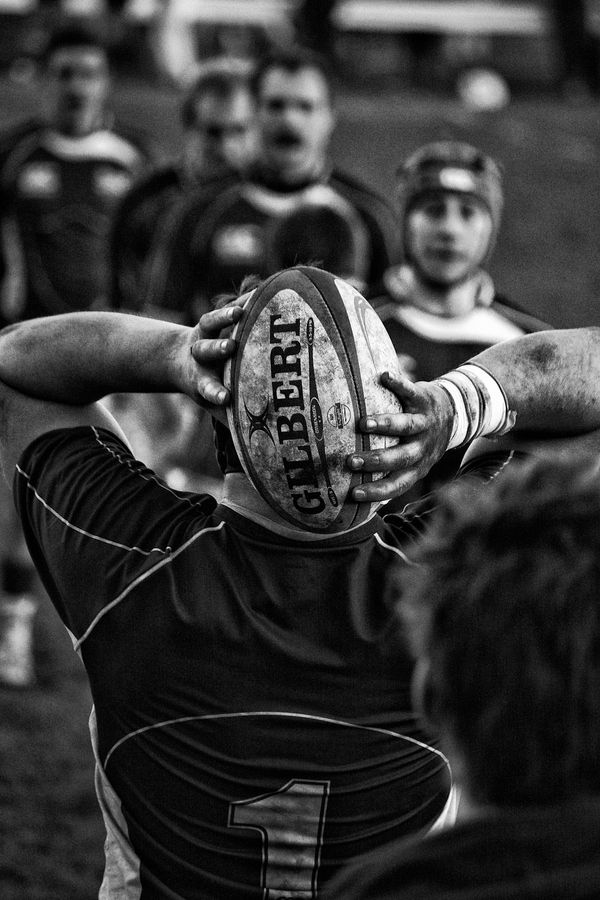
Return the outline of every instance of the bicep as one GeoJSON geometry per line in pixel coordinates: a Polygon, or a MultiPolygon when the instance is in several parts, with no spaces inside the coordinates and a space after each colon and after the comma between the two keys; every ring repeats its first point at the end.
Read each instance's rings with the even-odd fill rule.
{"type": "Polygon", "coordinates": [[[22,394],[0,382],[0,452],[4,477],[10,482],[16,465],[23,452],[30,443],[42,434],[57,429],[91,425],[107,429],[115,433],[127,444],[127,440],[116,420],[101,402],[82,406],[72,406],[35,399],[22,394]]]}

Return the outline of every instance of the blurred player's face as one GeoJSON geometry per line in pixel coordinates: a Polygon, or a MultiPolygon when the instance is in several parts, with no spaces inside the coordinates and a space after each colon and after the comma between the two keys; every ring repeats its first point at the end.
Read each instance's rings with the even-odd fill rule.
{"type": "Polygon", "coordinates": [[[407,238],[413,263],[419,273],[433,283],[448,287],[466,280],[474,274],[486,256],[492,234],[492,219],[486,207],[477,199],[456,193],[439,193],[420,199],[409,213],[407,221],[407,238]]]}
{"type": "Polygon", "coordinates": [[[320,172],[325,164],[334,123],[334,118],[328,86],[322,74],[316,69],[309,67],[294,73],[275,68],[267,72],[261,84],[258,108],[258,119],[260,134],[260,153],[262,163],[284,182],[293,185],[320,172]]]}
{"type": "Polygon", "coordinates": [[[50,59],[47,68],[46,95],[48,105],[47,109],[51,124],[61,132],[74,136],[81,136],[89,133],[102,126],[110,87],[108,62],[105,52],[100,48],[84,46],[78,47],[73,46],[57,49],[50,59]]]}
{"type": "Polygon", "coordinates": [[[242,171],[253,157],[255,152],[255,135],[254,124],[255,112],[253,99],[249,91],[239,90],[226,100],[215,93],[209,93],[197,99],[194,107],[195,113],[195,124],[186,130],[184,138],[184,151],[186,170],[195,177],[204,177],[216,175],[229,170],[242,171]]]}

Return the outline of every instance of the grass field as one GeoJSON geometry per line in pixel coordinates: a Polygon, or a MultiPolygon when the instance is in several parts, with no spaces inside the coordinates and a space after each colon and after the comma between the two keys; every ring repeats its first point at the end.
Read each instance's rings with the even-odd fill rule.
{"type": "MultiPolygon", "coordinates": [[[[518,97],[507,109],[495,114],[470,114],[452,99],[393,92],[388,82],[383,91],[343,92],[339,99],[340,119],[334,142],[334,154],[339,164],[391,195],[394,171],[402,157],[424,141],[447,136],[470,140],[496,156],[505,167],[507,199],[505,217],[492,270],[500,289],[550,322],[563,327],[596,323],[600,288],[600,112],[597,104],[570,106],[545,96],[518,97]]],[[[92,758],[86,729],[90,700],[82,668],[48,603],[43,603],[37,624],[38,686],[26,692],[0,691],[0,899],[5,900],[93,900],[101,874],[103,830],[92,789],[92,758]]],[[[151,133],[167,154],[176,149],[178,136],[177,97],[172,89],[127,84],[117,85],[116,107],[122,119],[151,133]]],[[[7,82],[0,84],[0,114],[7,125],[36,107],[35,89],[7,82]]]]}

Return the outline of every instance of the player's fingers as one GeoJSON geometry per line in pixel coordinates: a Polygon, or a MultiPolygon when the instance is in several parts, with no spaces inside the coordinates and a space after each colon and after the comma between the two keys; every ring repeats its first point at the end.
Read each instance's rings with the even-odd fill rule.
{"type": "Polygon", "coordinates": [[[229,327],[237,322],[243,314],[242,307],[235,305],[228,306],[205,313],[201,316],[198,324],[201,334],[208,337],[219,334],[222,329],[229,327]]]}
{"type": "Polygon", "coordinates": [[[193,343],[190,348],[191,355],[197,363],[202,364],[213,362],[227,358],[232,355],[236,347],[236,343],[232,338],[226,339],[201,339],[193,343]]]}
{"type": "Polygon", "coordinates": [[[366,433],[374,433],[387,436],[404,437],[412,436],[420,433],[427,429],[429,421],[425,415],[412,413],[397,413],[393,414],[374,414],[359,420],[359,429],[366,433]]]}
{"type": "Polygon", "coordinates": [[[400,496],[411,488],[415,484],[418,479],[417,473],[413,470],[409,470],[405,472],[395,472],[373,482],[363,484],[354,488],[352,492],[353,499],[358,502],[384,502],[394,498],[400,496]]]}
{"type": "Polygon", "coordinates": [[[354,471],[380,472],[399,471],[405,471],[420,463],[420,444],[413,442],[405,444],[399,444],[389,448],[366,451],[351,454],[347,459],[347,465],[354,471]]]}
{"type": "Polygon", "coordinates": [[[392,372],[386,371],[382,373],[380,380],[383,386],[390,390],[401,400],[410,401],[418,396],[418,391],[415,387],[415,383],[401,372],[392,372]]]}
{"type": "Polygon", "coordinates": [[[222,406],[229,401],[230,393],[218,379],[208,375],[198,377],[196,384],[199,399],[213,405],[222,406]]]}

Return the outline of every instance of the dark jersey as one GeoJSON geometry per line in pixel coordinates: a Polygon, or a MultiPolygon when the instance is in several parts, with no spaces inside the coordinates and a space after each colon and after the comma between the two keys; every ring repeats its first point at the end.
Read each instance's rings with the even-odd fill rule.
{"type": "Polygon", "coordinates": [[[237,179],[233,174],[206,176],[205,180],[189,177],[179,163],[169,163],[153,170],[136,181],[123,197],[116,210],[112,223],[110,239],[111,276],[111,305],[116,309],[142,310],[147,292],[147,267],[154,245],[162,246],[162,242],[168,240],[173,227],[171,214],[175,204],[201,189],[220,187],[237,179]]]}
{"type": "Polygon", "coordinates": [[[53,603],[74,639],[88,672],[94,703],[92,730],[97,761],[97,787],[107,827],[105,896],[121,900],[283,898],[315,897],[334,872],[358,854],[400,836],[427,830],[447,806],[450,782],[448,763],[411,709],[409,691],[412,663],[397,639],[392,569],[406,562],[428,515],[378,517],[344,535],[299,540],[206,495],[177,494],[136,461],[113,433],[88,427],[45,433],[26,450],[15,473],[15,496],[30,551],[53,603]]]}
{"type": "MultiPolygon", "coordinates": [[[[386,203],[374,193],[335,170],[327,178],[293,191],[274,189],[257,180],[231,181],[199,192],[182,205],[163,240],[157,245],[151,268],[147,299],[150,304],[186,312],[190,321],[196,321],[199,312],[209,309],[211,299],[218,294],[236,292],[246,275],[258,275],[262,278],[272,274],[269,251],[270,231],[275,220],[281,220],[304,204],[335,202],[336,198],[354,209],[367,233],[367,281],[369,285],[379,282],[385,270],[398,256],[398,224],[386,203]]],[[[314,260],[298,260],[309,264],[314,260]]]]}
{"type": "Polygon", "coordinates": [[[118,309],[138,309],[142,306],[143,277],[144,267],[150,252],[159,222],[163,219],[174,202],[182,197],[186,180],[180,166],[169,164],[155,170],[138,180],[124,196],[118,206],[113,219],[110,237],[111,305],[118,309]]]}
{"type": "Polygon", "coordinates": [[[71,138],[45,128],[31,128],[15,140],[9,153],[5,153],[0,174],[2,253],[5,268],[2,289],[2,307],[7,318],[14,319],[106,306],[108,298],[108,237],[111,218],[117,202],[146,162],[144,153],[136,144],[113,131],[102,130],[80,138],[71,138]]]}

